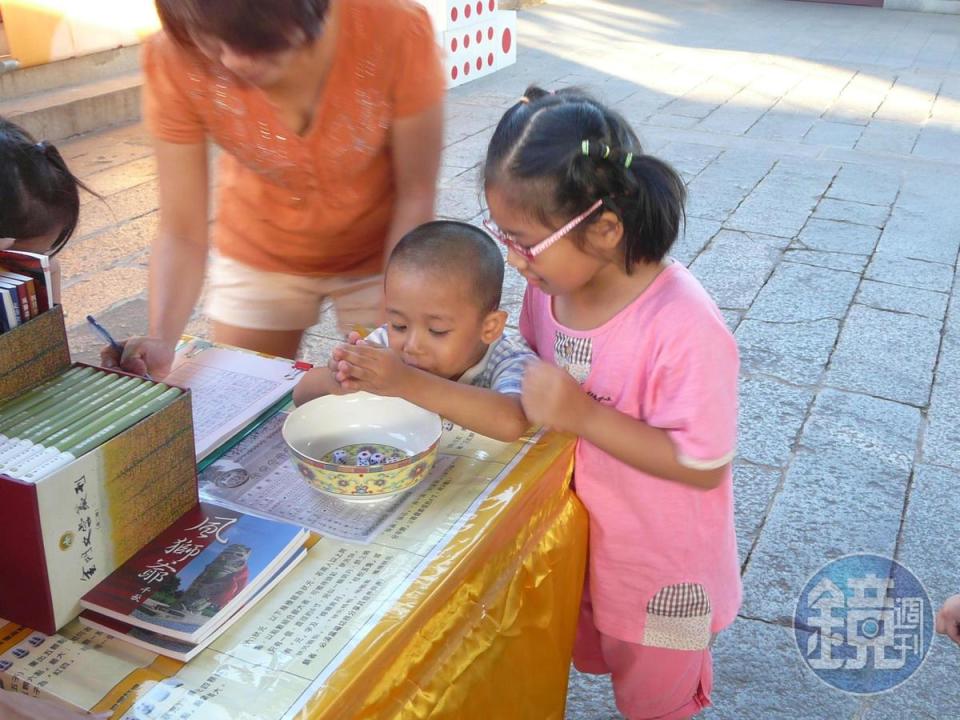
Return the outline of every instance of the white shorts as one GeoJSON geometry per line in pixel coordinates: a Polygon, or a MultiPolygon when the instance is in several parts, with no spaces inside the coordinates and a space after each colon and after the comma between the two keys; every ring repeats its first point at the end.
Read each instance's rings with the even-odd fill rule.
{"type": "Polygon", "coordinates": [[[357,327],[372,329],[383,323],[383,276],[345,277],[328,276],[312,277],[260,270],[213,251],[209,259],[205,313],[214,321],[235,327],[258,330],[303,330],[319,322],[323,301],[329,298],[335,308],[339,330],[345,334],[357,327]]]}

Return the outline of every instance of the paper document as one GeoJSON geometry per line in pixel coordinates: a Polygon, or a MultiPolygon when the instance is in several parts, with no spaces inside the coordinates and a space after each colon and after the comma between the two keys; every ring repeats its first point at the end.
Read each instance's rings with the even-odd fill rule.
{"type": "Polygon", "coordinates": [[[172,371],[163,381],[192,390],[192,403],[197,460],[201,460],[290,394],[305,370],[295,367],[292,361],[266,357],[239,349],[217,347],[205,340],[191,339],[178,347],[172,371]]]}

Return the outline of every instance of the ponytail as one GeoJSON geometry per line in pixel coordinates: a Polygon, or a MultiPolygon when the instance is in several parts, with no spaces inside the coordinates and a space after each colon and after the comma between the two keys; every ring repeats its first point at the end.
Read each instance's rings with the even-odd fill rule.
{"type": "Polygon", "coordinates": [[[683,220],[686,191],[682,180],[673,168],[657,158],[644,154],[638,138],[623,118],[579,90],[571,89],[550,93],[532,86],[518,102],[506,112],[494,132],[484,166],[485,187],[509,184],[512,198],[548,226],[557,225],[581,213],[598,199],[621,220],[624,230],[622,250],[625,269],[629,273],[638,262],[658,262],[666,256],[677,237],[683,220]]]}

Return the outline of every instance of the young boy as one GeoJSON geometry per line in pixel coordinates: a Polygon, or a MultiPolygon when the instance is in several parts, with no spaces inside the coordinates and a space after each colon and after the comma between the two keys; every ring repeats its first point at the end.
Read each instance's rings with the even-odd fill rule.
{"type": "Polygon", "coordinates": [[[526,362],[536,357],[518,334],[505,330],[507,313],[499,309],[505,263],[494,241],[483,230],[462,222],[437,221],[423,224],[403,237],[391,254],[385,274],[384,286],[387,323],[361,340],[358,334],[351,334],[348,344],[335,348],[329,366],[308,371],[294,391],[294,400],[298,405],[319,396],[364,390],[377,394],[401,397],[480,434],[508,442],[517,439],[529,426],[520,403],[522,373],[526,362]]]}

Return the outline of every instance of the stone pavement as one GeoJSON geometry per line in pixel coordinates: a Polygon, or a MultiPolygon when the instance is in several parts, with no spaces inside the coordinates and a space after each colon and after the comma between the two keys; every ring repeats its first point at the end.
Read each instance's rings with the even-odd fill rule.
{"type": "MultiPolygon", "coordinates": [[[[783,718],[945,718],[958,716],[960,649],[937,637],[926,663],[907,683],[888,693],[867,698],[843,694],[821,683],[802,663],[789,628],[802,584],[827,560],[859,550],[895,556],[917,574],[936,604],[960,588],[956,485],[960,459],[960,304],[954,293],[960,232],[960,17],[772,0],[649,0],[644,2],[564,1],[521,12],[519,63],[513,67],[450,92],[439,211],[442,216],[476,220],[481,210],[476,169],[497,119],[531,81],[553,88],[576,83],[616,105],[634,124],[649,150],[675,163],[689,184],[688,224],[674,251],[713,294],[737,337],[742,355],[740,448],[736,464],[737,521],[745,591],[740,617],[715,643],[715,706],[705,718],[783,718]]],[[[80,323],[92,311],[120,335],[144,330],[147,247],[157,227],[155,171],[142,128],[128,127],[73,141],[63,149],[74,170],[106,197],[106,203],[86,200],[79,236],[64,254],[65,302],[75,355],[89,358],[97,343],[80,323]]],[[[572,674],[568,719],[617,718],[608,681],[572,674]]],[[[337,337],[327,320],[311,330],[302,354],[322,359],[337,337]]],[[[511,272],[504,300],[515,322],[524,284],[511,272]]],[[[188,330],[202,335],[207,329],[199,313],[188,330]]]]}

